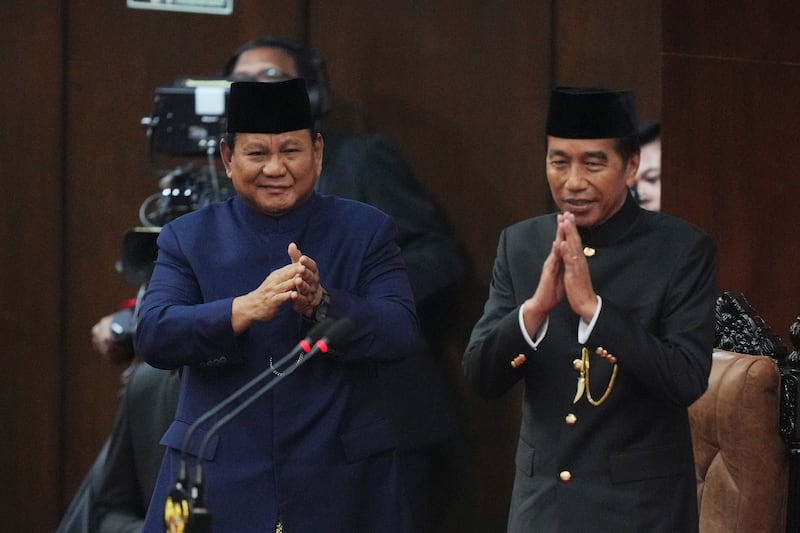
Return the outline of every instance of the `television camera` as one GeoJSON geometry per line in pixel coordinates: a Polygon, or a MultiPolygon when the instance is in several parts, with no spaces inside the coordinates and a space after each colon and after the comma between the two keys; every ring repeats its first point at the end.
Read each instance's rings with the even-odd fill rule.
{"type": "Polygon", "coordinates": [[[142,119],[142,124],[146,127],[149,152],[153,160],[156,155],[166,156],[188,161],[163,174],[159,181],[160,191],[144,200],[139,211],[140,222],[146,227],[161,226],[179,216],[213,202],[225,199],[232,194],[231,188],[220,183],[216,155],[219,142],[226,129],[225,119],[226,101],[230,83],[226,80],[193,79],[178,79],[173,86],[156,88],[153,114],[142,119]],[[206,157],[205,165],[197,165],[200,157],[206,157]]]}
{"type": "Polygon", "coordinates": [[[151,167],[159,178],[158,185],[159,190],[146,198],[139,207],[139,225],[127,231],[123,237],[120,258],[117,264],[117,270],[127,282],[139,287],[135,307],[116,312],[112,324],[112,334],[115,342],[132,343],[138,306],[153,270],[157,254],[156,240],[162,226],[180,216],[214,202],[224,200],[234,193],[228,179],[221,183],[217,157],[219,141],[226,131],[225,112],[230,82],[226,80],[185,78],[177,80],[173,85],[155,88],[153,115],[142,118],[141,124],[146,127],[146,136],[151,167]],[[158,170],[160,158],[176,165],[170,170],[158,170]]]}

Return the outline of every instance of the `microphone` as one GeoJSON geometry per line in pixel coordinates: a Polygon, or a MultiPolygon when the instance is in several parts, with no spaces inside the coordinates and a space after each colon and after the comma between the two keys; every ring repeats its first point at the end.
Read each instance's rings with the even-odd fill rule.
{"type": "MultiPolygon", "coordinates": [[[[188,485],[187,452],[191,438],[200,425],[223,410],[254,387],[270,376],[274,368],[274,366],[260,373],[217,405],[202,415],[189,427],[182,443],[180,464],[175,486],[168,496],[165,506],[165,520],[168,532],[179,531],[192,531],[186,527],[192,522],[196,522],[195,512],[187,494],[188,485]]],[[[311,352],[316,346],[311,343],[316,343],[334,324],[334,319],[326,319],[312,327],[305,338],[300,341],[293,349],[277,362],[275,366],[281,367],[296,357],[300,357],[304,354],[311,352]]],[[[202,494],[192,500],[202,500],[202,494]]],[[[199,515],[202,509],[197,509],[199,515]]]]}
{"type": "MultiPolygon", "coordinates": [[[[206,523],[210,524],[210,516],[204,506],[203,475],[202,466],[203,458],[207,444],[216,433],[245,409],[290,374],[298,367],[319,353],[326,353],[330,350],[330,346],[337,344],[345,339],[355,327],[350,318],[342,318],[335,321],[323,336],[316,341],[311,349],[289,370],[282,373],[274,373],[273,379],[257,390],[248,398],[219,420],[209,429],[201,443],[197,458],[195,481],[192,487],[192,509],[199,512],[201,516],[208,516],[206,523]]],[[[192,528],[192,532],[199,531],[192,528]]]]}
{"type": "Polygon", "coordinates": [[[305,356],[306,361],[307,360],[321,352],[326,354],[330,349],[331,344],[335,345],[343,341],[347,338],[354,328],[354,324],[351,319],[345,317],[337,320],[323,336],[317,340],[313,347],[305,356]]]}

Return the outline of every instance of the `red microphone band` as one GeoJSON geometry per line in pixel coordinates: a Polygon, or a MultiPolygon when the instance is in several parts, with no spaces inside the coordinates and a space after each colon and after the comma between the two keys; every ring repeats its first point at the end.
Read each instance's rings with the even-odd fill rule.
{"type": "Polygon", "coordinates": [[[299,344],[302,349],[306,353],[310,352],[312,348],[310,344],[307,340],[303,339],[304,340],[301,340],[299,344]]]}
{"type": "Polygon", "coordinates": [[[329,348],[327,342],[323,339],[319,339],[316,344],[320,349],[321,353],[327,353],[329,348]]]}

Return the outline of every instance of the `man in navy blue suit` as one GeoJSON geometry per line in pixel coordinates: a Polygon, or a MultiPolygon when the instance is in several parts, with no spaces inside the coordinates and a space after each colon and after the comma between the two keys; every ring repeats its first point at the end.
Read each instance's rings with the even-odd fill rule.
{"type": "Polygon", "coordinates": [[[306,82],[314,119],[321,125],[325,141],[325,163],[316,185],[316,191],[359,201],[373,206],[390,215],[398,225],[398,241],[411,284],[422,335],[410,354],[380,368],[380,377],[388,411],[406,468],[406,481],[416,519],[427,526],[422,531],[435,530],[442,518],[458,473],[448,455],[448,448],[457,431],[453,398],[437,361],[447,349],[447,341],[458,314],[458,292],[465,270],[463,257],[438,207],[395,147],[383,134],[333,132],[323,128],[332,103],[331,90],[328,85],[324,59],[300,42],[283,36],[265,35],[243,44],[230,56],[220,75],[231,79],[269,82],[294,77],[302,77],[306,82]]]}
{"type": "MultiPolygon", "coordinates": [[[[303,364],[211,438],[202,460],[205,467],[206,505],[212,517],[212,531],[274,531],[283,527],[292,532],[401,532],[414,530],[395,436],[386,416],[378,374],[381,366],[410,352],[417,334],[413,297],[396,238],[396,224],[385,213],[364,204],[317,193],[314,188],[322,167],[324,139],[314,131],[306,85],[300,78],[275,83],[239,82],[231,86],[228,107],[228,133],[220,146],[223,163],[238,195],[182,216],[163,227],[158,239],[159,255],[138,319],[136,350],[151,366],[181,369],[181,389],[176,417],[162,441],[168,447],[145,524],[145,532],[164,530],[164,502],[174,486],[187,429],[192,423],[256,375],[270,368],[278,375],[288,369],[274,366],[321,317],[351,318],[355,331],[333,356],[316,357],[303,364]]],[[[203,425],[187,447],[190,458],[214,420],[203,425]]]]}
{"type": "MultiPolygon", "coordinates": [[[[325,131],[325,163],[315,187],[318,192],[354,199],[374,206],[391,215],[398,226],[398,240],[414,294],[418,318],[423,333],[409,355],[381,365],[378,370],[384,404],[404,465],[405,489],[412,501],[414,520],[424,530],[434,530],[453,483],[452,465],[444,445],[456,433],[454,408],[448,388],[431,354],[443,352],[441,344],[446,338],[447,322],[454,319],[453,296],[463,271],[462,258],[440,212],[397,150],[384,136],[377,134],[336,134],[325,131]]],[[[330,101],[323,59],[295,40],[277,36],[264,36],[245,44],[232,54],[221,75],[232,79],[258,81],[273,81],[300,76],[306,80],[313,117],[317,121],[328,114],[330,101]]],[[[124,520],[136,532],[135,518],[148,505],[149,493],[139,499],[140,490],[130,490],[131,486],[153,486],[156,474],[145,474],[135,465],[142,461],[124,453],[109,459],[100,476],[104,488],[99,517],[113,529],[124,520]],[[127,469],[129,476],[119,475],[127,469]]],[[[151,454],[156,459],[164,449],[156,444],[167,426],[161,420],[171,419],[174,408],[132,400],[127,405],[142,403],[142,410],[149,409],[155,414],[149,420],[144,416],[131,417],[127,433],[118,431],[116,422],[112,440],[120,441],[141,434],[133,448],[126,442],[115,442],[115,450],[134,449],[140,456],[148,456],[144,436],[153,442],[151,454]]],[[[113,316],[109,315],[93,327],[93,339],[100,353],[109,359],[121,345],[111,341],[109,324],[113,316]]],[[[169,373],[151,369],[138,373],[151,382],[172,383],[169,373]]]]}

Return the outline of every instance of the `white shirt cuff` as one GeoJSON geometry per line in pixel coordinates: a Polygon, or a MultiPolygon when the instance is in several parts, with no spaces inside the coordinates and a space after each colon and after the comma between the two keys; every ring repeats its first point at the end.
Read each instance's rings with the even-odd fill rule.
{"type": "Polygon", "coordinates": [[[578,340],[579,344],[585,344],[593,330],[600,313],[602,306],[602,298],[597,294],[597,308],[590,322],[588,324],[582,317],[578,326],[578,340]]]}
{"type": "Polygon", "coordinates": [[[535,340],[532,340],[526,329],[524,323],[522,311],[522,306],[519,307],[518,318],[520,329],[525,340],[535,351],[539,344],[543,339],[547,331],[549,322],[549,315],[547,316],[542,324],[537,331],[535,336],[535,340]]]}

